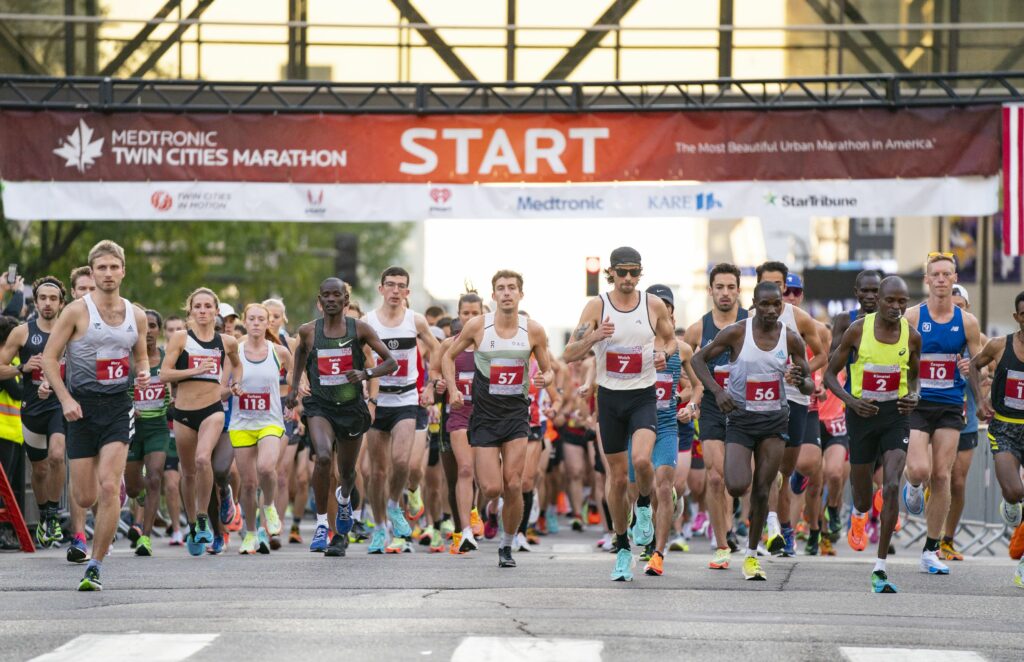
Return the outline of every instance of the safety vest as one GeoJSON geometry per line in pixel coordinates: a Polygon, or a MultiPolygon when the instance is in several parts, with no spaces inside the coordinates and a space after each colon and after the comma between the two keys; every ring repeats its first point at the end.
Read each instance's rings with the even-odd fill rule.
{"type": "MultiPolygon", "coordinates": [[[[0,439],[11,441],[18,444],[22,444],[24,439],[22,430],[20,413],[21,401],[13,397],[5,390],[0,390],[0,439]]],[[[20,364],[19,358],[15,357],[11,364],[16,366],[20,364]]]]}

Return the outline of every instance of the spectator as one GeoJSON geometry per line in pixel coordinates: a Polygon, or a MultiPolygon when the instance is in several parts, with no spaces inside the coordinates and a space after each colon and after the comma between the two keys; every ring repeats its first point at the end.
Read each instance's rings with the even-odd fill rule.
{"type": "MultiPolygon", "coordinates": [[[[15,377],[7,380],[0,380],[0,463],[14,492],[19,508],[24,508],[24,475],[22,446],[23,442],[20,414],[21,401],[23,393],[20,378],[15,377]]],[[[0,549],[16,549],[20,547],[10,523],[0,523],[0,549]]],[[[20,322],[15,318],[3,315],[0,319],[0,345],[5,344],[11,332],[20,322]]],[[[16,357],[11,365],[17,365],[19,361],[16,357]]]]}

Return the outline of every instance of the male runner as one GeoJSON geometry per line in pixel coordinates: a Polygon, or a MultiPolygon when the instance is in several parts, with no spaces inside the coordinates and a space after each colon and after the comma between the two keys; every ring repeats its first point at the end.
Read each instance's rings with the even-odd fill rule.
{"type": "Polygon", "coordinates": [[[620,247],[612,251],[607,278],[613,289],[588,301],[563,358],[567,362],[581,361],[593,350],[596,357],[598,423],[609,476],[608,501],[616,537],[616,564],[611,576],[613,581],[632,581],[634,561],[627,532],[630,510],[627,450],[631,455],[638,487],[634,541],[643,547],[654,538],[651,502],[654,480],[654,470],[651,458],[657,430],[656,372],[665,369],[667,357],[677,351],[674,327],[667,306],[660,298],[636,289],[642,274],[641,255],[632,247],[620,247]]]}
{"type": "Polygon", "coordinates": [[[428,406],[434,403],[434,384],[427,385],[420,397],[417,392],[418,366],[416,340],[422,341],[428,352],[428,363],[435,360],[439,346],[423,316],[410,310],[405,304],[409,293],[410,275],[402,267],[390,267],[382,273],[378,290],[382,297],[381,306],[367,314],[365,321],[373,329],[395,359],[398,367],[381,379],[377,402],[370,400],[376,407],[367,437],[370,468],[368,496],[377,526],[372,534],[368,552],[373,553],[403,553],[412,532],[399,501],[407,485],[419,405],[428,406]],[[387,522],[391,523],[393,537],[385,550],[387,522]]]}
{"type": "MultiPolygon", "coordinates": [[[[714,398],[698,398],[693,399],[700,406],[699,429],[701,449],[706,471],[705,498],[717,547],[708,566],[713,569],[728,569],[731,552],[739,550],[738,538],[731,527],[732,499],[726,495],[724,479],[725,415],[719,410],[714,398]]],[[[708,294],[713,302],[713,308],[698,321],[689,326],[684,335],[684,340],[695,352],[710,344],[721,330],[736,322],[748,318],[748,309],[739,306],[741,272],[737,266],[720,262],[709,271],[708,294]]],[[[732,359],[727,349],[708,365],[720,386],[726,388],[728,377],[728,363],[732,359]]]]}
{"type": "Polygon", "coordinates": [[[825,385],[846,404],[846,420],[850,438],[851,485],[853,493],[853,510],[848,538],[851,548],[861,552],[867,545],[866,527],[873,494],[872,477],[879,457],[883,466],[883,504],[876,562],[871,576],[872,590],[876,593],[896,593],[898,588],[887,579],[886,562],[890,541],[897,522],[899,485],[907,455],[911,411],[919,404],[918,373],[922,337],[904,316],[909,298],[906,284],[900,277],[890,276],[881,281],[878,297],[878,311],[856,320],[844,334],[836,351],[832,354],[825,376],[825,385]],[[839,383],[838,372],[848,370],[849,392],[839,383]]]}
{"type": "MultiPolygon", "coordinates": [[[[973,392],[981,393],[979,371],[992,363],[996,364],[989,397],[979,397],[977,403],[977,417],[986,420],[993,417],[988,428],[988,436],[995,466],[996,477],[1003,495],[1000,512],[1011,533],[1021,525],[1024,499],[1024,484],[1021,479],[1021,467],[1024,462],[1024,358],[1024,291],[1015,296],[1013,318],[1020,329],[1011,334],[994,338],[988,341],[981,352],[972,358],[969,377],[973,392]]],[[[1024,557],[1017,565],[1013,581],[1015,586],[1024,589],[1024,557]]]]}
{"type": "Polygon", "coordinates": [[[545,330],[539,323],[519,313],[519,304],[524,295],[522,275],[510,270],[498,270],[492,278],[492,296],[498,311],[466,320],[462,331],[440,359],[452,410],[463,406],[464,396],[459,386],[454,359],[464,351],[473,348],[474,372],[472,391],[473,411],[470,418],[469,437],[471,446],[475,448],[477,480],[485,499],[490,500],[503,496],[504,502],[501,515],[503,533],[499,546],[499,568],[516,567],[512,554],[512,546],[523,515],[522,481],[530,431],[529,368],[531,355],[537,360],[539,370],[531,379],[538,389],[554,382],[545,330]]]}
{"type": "Polygon", "coordinates": [[[748,580],[765,580],[766,576],[757,558],[757,549],[767,516],[769,491],[779,472],[791,415],[784,393],[783,382],[796,386],[804,396],[813,392],[814,384],[806,357],[806,349],[802,339],[780,320],[784,306],[781,289],[772,281],[763,281],[756,286],[754,293],[755,317],[728,326],[694,357],[695,374],[716,399],[719,409],[727,415],[725,439],[725,482],[732,497],[741,497],[750,489],[750,532],[742,576],[748,580]],[[710,372],[707,362],[727,351],[736,359],[731,362],[728,386],[723,389],[710,372]],[[753,457],[753,476],[750,468],[753,457]]]}
{"type": "Polygon", "coordinates": [[[921,401],[910,417],[911,432],[906,461],[907,484],[903,487],[903,497],[908,512],[915,515],[926,514],[927,534],[920,562],[921,571],[931,574],[949,574],[949,567],[938,558],[939,545],[951,498],[951,471],[956,458],[960,432],[965,423],[963,414],[965,381],[959,372],[958,361],[967,353],[974,357],[982,348],[979,324],[975,317],[953,305],[951,295],[957,276],[954,258],[951,253],[930,253],[927,260],[925,278],[930,293],[926,302],[907,310],[906,319],[921,335],[921,401]],[[925,505],[925,481],[930,484],[930,497],[925,505]]]}
{"type": "Polygon", "coordinates": [[[44,548],[53,545],[59,546],[63,538],[59,516],[60,509],[59,502],[64,488],[65,474],[65,423],[60,404],[56,398],[41,399],[38,392],[44,381],[42,369],[42,353],[56,320],[64,305],[65,289],[60,280],[52,276],[46,276],[33,282],[33,296],[38,317],[16,327],[0,350],[0,380],[14,378],[20,371],[25,385],[21,410],[21,423],[25,448],[31,464],[31,483],[40,513],[40,520],[36,530],[37,542],[44,548]],[[21,363],[17,366],[10,365],[16,353],[21,363]]]}
{"type": "Polygon", "coordinates": [[[103,240],[91,249],[88,261],[96,280],[97,290],[70,304],[55,324],[43,353],[43,372],[68,421],[67,453],[70,461],[74,499],[85,509],[97,503],[93,554],[79,587],[81,591],[101,590],[100,568],[117,528],[120,485],[125,468],[128,446],[134,431],[134,414],[131,396],[130,355],[134,356],[137,385],[144,388],[149,384],[149,367],[145,336],[138,331],[147,327],[146,315],[120,296],[120,286],[125,274],[124,250],[113,241],[103,240]],[[59,362],[66,350],[67,386],[61,374],[59,362]]]}

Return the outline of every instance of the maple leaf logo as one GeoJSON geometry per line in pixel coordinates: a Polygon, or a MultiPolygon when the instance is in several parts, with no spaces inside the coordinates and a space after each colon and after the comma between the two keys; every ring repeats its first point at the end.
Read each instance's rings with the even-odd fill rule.
{"type": "Polygon", "coordinates": [[[103,137],[92,142],[93,130],[85,124],[84,120],[80,120],[79,127],[74,130],[71,135],[66,138],[59,148],[52,150],[56,154],[66,160],[66,167],[75,167],[82,173],[94,164],[96,159],[102,155],[103,137]]]}

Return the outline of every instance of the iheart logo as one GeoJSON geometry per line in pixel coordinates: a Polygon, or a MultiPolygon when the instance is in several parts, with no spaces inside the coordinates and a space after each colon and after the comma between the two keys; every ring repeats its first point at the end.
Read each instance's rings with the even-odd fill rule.
{"type": "Polygon", "coordinates": [[[447,188],[433,188],[430,192],[430,196],[435,203],[442,205],[448,201],[451,198],[452,194],[451,190],[447,188]]]}

